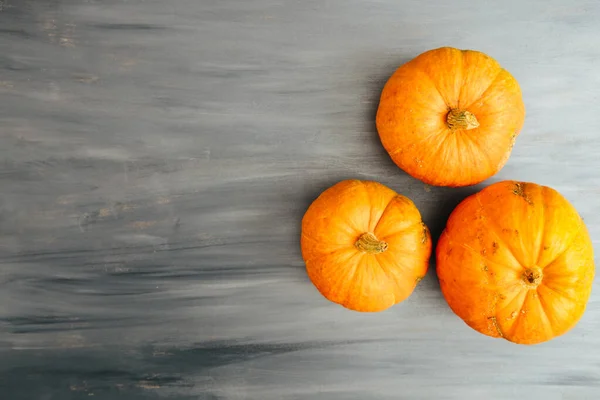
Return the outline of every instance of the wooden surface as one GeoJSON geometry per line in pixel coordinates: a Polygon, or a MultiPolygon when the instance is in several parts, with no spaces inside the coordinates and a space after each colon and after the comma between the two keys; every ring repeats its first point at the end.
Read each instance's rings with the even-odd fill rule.
{"type": "Polygon", "coordinates": [[[482,186],[460,189],[430,188],[394,167],[375,134],[374,117],[382,85],[397,66],[425,50],[445,45],[482,50],[497,58],[521,83],[528,115],[508,166],[486,184],[505,178],[532,181],[557,188],[577,207],[587,224],[598,252],[600,233],[600,119],[597,108],[600,85],[600,3],[596,0],[483,1],[353,0],[285,1],[255,0],[0,0],[0,398],[9,400],[128,399],[522,399],[597,399],[600,388],[600,293],[596,283],[587,313],[571,333],[546,344],[526,348],[476,334],[451,312],[442,298],[433,268],[408,301],[378,315],[355,314],[324,300],[308,281],[299,250],[299,223],[309,203],[324,189],[343,178],[375,179],[414,199],[436,240],[452,207],[482,186]]]}

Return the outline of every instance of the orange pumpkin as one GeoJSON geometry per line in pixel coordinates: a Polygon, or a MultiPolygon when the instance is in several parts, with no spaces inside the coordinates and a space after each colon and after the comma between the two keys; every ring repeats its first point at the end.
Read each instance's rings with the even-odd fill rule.
{"type": "Polygon", "coordinates": [[[575,325],[584,312],[591,290],[595,272],[592,244],[584,222],[572,205],[554,189],[531,183],[504,181],[490,186],[464,200],[452,213],[437,246],[437,269],[442,291],[451,309],[471,327],[484,334],[522,344],[533,344],[547,341],[568,331],[575,325]]]}
{"type": "Polygon", "coordinates": [[[326,190],[310,205],[302,220],[301,249],[309,277],[321,294],[331,301],[353,310],[367,312],[381,311],[407,298],[426,273],[431,252],[431,242],[429,230],[422,221],[420,213],[411,200],[376,182],[368,181],[348,180],[340,182],[326,190]]]}
{"type": "Polygon", "coordinates": [[[382,92],[376,119],[378,132],[383,145],[395,163],[410,175],[431,185],[459,187],[479,183],[498,172],[505,164],[524,122],[525,110],[519,85],[515,79],[492,58],[480,52],[446,47],[426,52],[400,67],[387,82],[382,92]]]}

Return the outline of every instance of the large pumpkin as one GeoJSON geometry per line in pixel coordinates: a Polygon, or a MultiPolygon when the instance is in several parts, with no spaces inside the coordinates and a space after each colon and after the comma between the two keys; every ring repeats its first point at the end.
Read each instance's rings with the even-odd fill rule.
{"type": "Polygon", "coordinates": [[[331,301],[353,310],[367,312],[381,311],[407,298],[426,273],[431,252],[431,242],[429,230],[422,221],[420,213],[411,200],[378,183],[370,181],[348,180],[336,184],[323,192],[309,207],[302,220],[301,248],[309,277],[321,294],[331,301]]]}
{"type": "Polygon", "coordinates": [[[490,177],[500,170],[506,162],[524,121],[525,111],[518,82],[492,58],[480,52],[445,47],[426,52],[400,67],[387,82],[382,92],[376,119],[377,127],[383,145],[395,163],[410,175],[431,185],[456,187],[476,184],[490,177]]]}
{"type": "Polygon", "coordinates": [[[565,333],[575,325],[584,312],[590,294],[595,273],[592,244],[584,222],[572,205],[554,189],[531,183],[504,181],[492,185],[466,199],[453,211],[437,246],[437,269],[442,291],[451,309],[471,327],[484,334],[522,344],[533,344],[543,342],[565,333]]]}

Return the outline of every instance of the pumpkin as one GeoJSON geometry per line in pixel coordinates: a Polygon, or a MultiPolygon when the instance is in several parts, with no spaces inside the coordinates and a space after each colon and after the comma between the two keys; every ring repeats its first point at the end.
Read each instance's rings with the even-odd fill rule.
{"type": "Polygon", "coordinates": [[[410,199],[377,182],[354,180],[347,180],[338,183],[324,191],[309,207],[302,220],[301,249],[309,278],[324,297],[351,310],[366,312],[382,311],[406,299],[426,273],[431,253],[431,240],[428,228],[422,221],[419,211],[410,199]]]}
{"type": "Polygon", "coordinates": [[[480,52],[444,47],[423,53],[399,68],[386,83],[382,92],[376,118],[377,129],[383,146],[397,165],[410,175],[430,185],[458,187],[476,184],[483,181],[498,172],[507,162],[516,138],[524,123],[525,111],[521,91],[517,81],[492,58],[480,52]]]}
{"type": "Polygon", "coordinates": [[[437,272],[443,294],[452,310],[471,327],[483,334],[521,344],[534,344],[543,342],[566,333],[578,322],[584,312],[591,290],[595,272],[592,244],[584,222],[572,205],[556,191],[550,188],[532,183],[504,181],[492,185],[462,201],[451,214],[436,250],[437,272]]]}

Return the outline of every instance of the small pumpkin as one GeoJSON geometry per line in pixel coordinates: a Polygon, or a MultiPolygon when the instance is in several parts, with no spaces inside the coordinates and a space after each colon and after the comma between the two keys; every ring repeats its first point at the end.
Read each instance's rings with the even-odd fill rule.
{"type": "Polygon", "coordinates": [[[575,209],[563,196],[551,188],[531,183],[504,181],[492,185],[465,199],[452,213],[436,248],[437,270],[442,292],[452,310],[472,328],[484,334],[522,344],[534,344],[543,342],[568,332],[578,321],[584,312],[591,290],[595,272],[592,244],[585,225],[575,209]]]}
{"type": "Polygon", "coordinates": [[[302,220],[301,249],[309,278],[324,297],[349,309],[364,312],[382,311],[406,299],[426,273],[431,252],[431,240],[428,228],[422,221],[420,213],[412,201],[380,183],[369,181],[347,180],[338,183],[324,191],[309,207],[302,220]]]}
{"type": "Polygon", "coordinates": [[[516,80],[492,58],[482,52],[444,47],[423,53],[399,68],[389,79],[382,92],[376,118],[376,124],[383,146],[397,165],[412,176],[430,185],[455,187],[471,185],[481,182],[498,172],[509,158],[512,148],[524,122],[525,111],[520,88],[516,80]]]}

